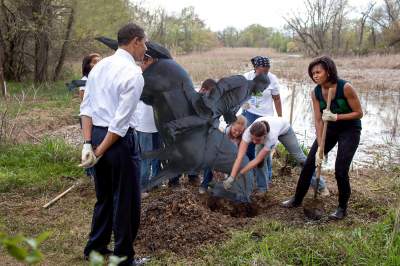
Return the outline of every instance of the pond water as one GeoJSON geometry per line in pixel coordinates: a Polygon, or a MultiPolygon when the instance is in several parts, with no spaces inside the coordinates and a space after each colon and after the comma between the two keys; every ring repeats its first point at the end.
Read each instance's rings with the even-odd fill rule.
{"type": "MultiPolygon", "coordinates": [[[[371,91],[359,93],[360,99],[364,114],[362,121],[362,129],[360,145],[353,161],[353,167],[372,166],[383,167],[387,162],[400,164],[400,137],[399,120],[400,90],[395,91],[371,91]]],[[[282,80],[281,96],[283,103],[283,116],[289,120],[293,87],[295,88],[295,96],[293,112],[292,125],[298,137],[299,141],[308,147],[311,146],[315,138],[315,131],[310,93],[315,85],[309,84],[289,83],[282,80]]],[[[336,156],[336,148],[330,152],[325,166],[333,169],[336,156]]]]}

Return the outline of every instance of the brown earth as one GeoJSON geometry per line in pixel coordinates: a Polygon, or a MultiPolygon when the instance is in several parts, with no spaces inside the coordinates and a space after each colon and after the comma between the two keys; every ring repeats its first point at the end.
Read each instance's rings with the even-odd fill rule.
{"type": "MultiPolygon", "coordinates": [[[[233,206],[225,202],[213,211],[210,210],[207,196],[199,196],[198,187],[185,182],[179,187],[174,189],[164,188],[151,192],[149,197],[143,200],[140,232],[135,243],[136,250],[140,255],[157,256],[174,253],[178,258],[187,258],[194,257],[207,244],[221,243],[230,237],[232,231],[246,229],[253,230],[251,226],[261,221],[277,221],[290,226],[301,227],[311,224],[323,227],[331,224],[325,216],[336,207],[337,191],[332,175],[328,174],[328,185],[331,191],[331,196],[322,199],[326,213],[320,221],[313,221],[305,218],[302,208],[286,209],[280,207],[280,202],[288,198],[293,193],[297,171],[291,169],[291,175],[279,176],[274,176],[274,183],[266,195],[254,197],[254,205],[257,210],[257,214],[254,218],[248,217],[232,217],[245,213],[243,206],[233,206]]],[[[49,230],[53,232],[52,236],[44,244],[42,248],[46,257],[44,265],[79,265],[84,263],[81,259],[82,252],[89,230],[93,205],[95,201],[94,189],[91,182],[86,181],[76,189],[49,209],[45,210],[41,206],[60,192],[54,191],[48,191],[44,193],[38,193],[34,191],[20,191],[0,194],[0,213],[1,221],[9,233],[24,232],[25,235],[34,236],[45,230],[49,230]]],[[[373,171],[352,172],[352,184],[353,192],[350,202],[349,217],[337,223],[347,226],[356,226],[377,221],[384,215],[388,207],[395,202],[396,196],[382,172],[378,175],[373,171]]],[[[0,253],[0,260],[6,265],[15,265],[14,260],[0,253]]],[[[65,188],[72,184],[71,180],[65,178],[65,188]]]]}

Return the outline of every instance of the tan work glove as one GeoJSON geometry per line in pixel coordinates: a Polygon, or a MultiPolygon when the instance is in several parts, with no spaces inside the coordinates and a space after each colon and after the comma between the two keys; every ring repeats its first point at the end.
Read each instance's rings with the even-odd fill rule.
{"type": "Polygon", "coordinates": [[[330,110],[324,109],[323,112],[322,116],[322,120],[326,122],[327,121],[337,121],[337,114],[331,112],[330,110]]]}
{"type": "Polygon", "coordinates": [[[235,177],[231,176],[230,176],[225,180],[223,181],[223,185],[226,190],[229,190],[232,186],[233,182],[235,181],[235,177]]]}
{"type": "Polygon", "coordinates": [[[79,167],[88,168],[90,168],[94,166],[98,161],[101,157],[102,156],[96,157],[95,155],[91,144],[84,144],[82,150],[81,164],[79,164],[79,167]]]}

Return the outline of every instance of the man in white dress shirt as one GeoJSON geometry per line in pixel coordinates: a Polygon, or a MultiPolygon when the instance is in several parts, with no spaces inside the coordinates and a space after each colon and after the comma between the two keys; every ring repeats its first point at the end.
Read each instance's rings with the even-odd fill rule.
{"type": "Polygon", "coordinates": [[[138,145],[135,129],[137,122],[134,113],[144,86],[144,81],[141,68],[135,63],[142,61],[146,48],[145,42],[146,38],[144,30],[136,24],[130,23],[120,29],[118,33],[118,50],[111,56],[105,58],[93,67],[86,84],[86,91],[81,105],[80,114],[82,118],[84,142],[82,153],[82,167],[94,167],[96,173],[94,177],[97,201],[94,208],[91,230],[88,243],[83,251],[86,259],[92,250],[103,254],[111,253],[107,247],[110,242],[113,231],[115,240],[114,255],[128,258],[121,265],[137,265],[134,259],[133,243],[138,231],[140,220],[140,179],[138,145]]]}

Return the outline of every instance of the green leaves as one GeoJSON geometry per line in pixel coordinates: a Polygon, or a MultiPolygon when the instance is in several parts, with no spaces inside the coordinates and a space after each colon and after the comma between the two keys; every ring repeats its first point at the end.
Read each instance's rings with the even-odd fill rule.
{"type": "Polygon", "coordinates": [[[51,235],[50,232],[45,232],[41,234],[35,238],[27,238],[21,235],[12,236],[8,236],[4,233],[0,232],[0,247],[2,247],[6,250],[8,254],[16,259],[29,265],[32,265],[38,263],[43,259],[43,255],[39,249],[39,245],[44,241],[51,235]]]}
{"type": "MultiPolygon", "coordinates": [[[[99,253],[95,251],[92,251],[89,256],[90,264],[90,266],[101,266],[105,265],[105,260],[103,256],[99,253]]],[[[108,266],[116,266],[123,261],[127,260],[126,259],[126,257],[122,257],[122,258],[115,256],[110,256],[108,266]]]]}

